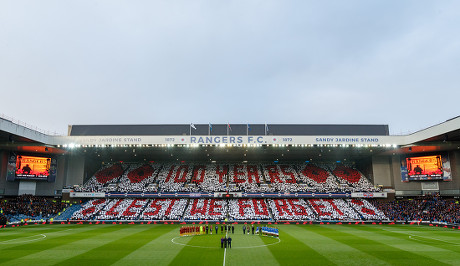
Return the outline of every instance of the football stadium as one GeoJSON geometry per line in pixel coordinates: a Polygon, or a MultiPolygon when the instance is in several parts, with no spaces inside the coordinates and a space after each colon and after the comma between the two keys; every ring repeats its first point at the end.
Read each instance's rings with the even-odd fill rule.
{"type": "Polygon", "coordinates": [[[390,135],[389,126],[382,124],[172,124],[126,125],[70,125],[66,136],[46,133],[3,116],[0,120],[0,265],[80,265],[85,263],[99,265],[333,265],[458,265],[460,261],[460,116],[407,135],[390,135]]]}

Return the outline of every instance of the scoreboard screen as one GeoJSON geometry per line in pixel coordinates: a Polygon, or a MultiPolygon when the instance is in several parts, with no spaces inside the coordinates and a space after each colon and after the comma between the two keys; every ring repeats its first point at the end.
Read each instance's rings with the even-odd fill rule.
{"type": "Polygon", "coordinates": [[[28,156],[22,155],[17,155],[16,162],[16,168],[15,175],[17,179],[22,179],[47,180],[50,174],[51,158],[47,157],[28,156]]]}
{"type": "Polygon", "coordinates": [[[409,180],[443,180],[443,169],[441,155],[431,155],[433,156],[411,157],[406,158],[407,171],[407,175],[409,180]]]}

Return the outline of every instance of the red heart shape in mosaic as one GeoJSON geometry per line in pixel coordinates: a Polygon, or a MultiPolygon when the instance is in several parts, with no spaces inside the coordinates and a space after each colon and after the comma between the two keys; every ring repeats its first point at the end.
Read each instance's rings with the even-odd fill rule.
{"type": "Polygon", "coordinates": [[[145,165],[145,166],[140,167],[128,173],[128,178],[131,182],[132,183],[138,183],[149,177],[154,173],[154,169],[149,165],[145,165]]]}

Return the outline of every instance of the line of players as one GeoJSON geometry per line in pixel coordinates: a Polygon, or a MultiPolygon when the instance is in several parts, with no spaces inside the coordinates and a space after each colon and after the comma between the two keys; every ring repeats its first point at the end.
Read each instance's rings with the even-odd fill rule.
{"type": "MultiPolygon", "coordinates": [[[[193,226],[184,226],[180,228],[180,235],[183,236],[210,234],[212,235],[213,231],[212,225],[205,224],[207,225],[193,226]]],[[[221,224],[220,226],[221,230],[221,234],[226,234],[226,236],[221,238],[221,248],[232,248],[232,239],[230,236],[226,237],[230,232],[234,235],[235,229],[234,224],[221,224]]],[[[250,226],[245,224],[242,228],[244,235],[248,234],[249,235],[251,231],[253,236],[254,234],[258,235],[265,231],[262,229],[268,227],[261,227],[252,225],[250,226]]],[[[218,234],[219,227],[216,223],[214,227],[215,231],[215,234],[218,234]]],[[[270,228],[277,231],[278,229],[274,228],[270,228]]]]}
{"type": "MultiPolygon", "coordinates": [[[[193,226],[184,226],[180,228],[180,235],[191,235],[208,234],[212,234],[213,230],[212,225],[205,224],[207,225],[193,226]]],[[[259,234],[262,227],[259,228],[259,226],[254,227],[254,225],[248,226],[245,223],[242,228],[243,232],[243,234],[250,234],[251,231],[253,235],[255,234],[259,234]]],[[[231,232],[233,235],[235,231],[235,228],[233,224],[221,224],[220,226],[221,232],[221,234],[226,233],[226,234],[231,232]]],[[[215,230],[215,234],[218,234],[219,228],[218,224],[215,224],[214,228],[215,230]]]]}

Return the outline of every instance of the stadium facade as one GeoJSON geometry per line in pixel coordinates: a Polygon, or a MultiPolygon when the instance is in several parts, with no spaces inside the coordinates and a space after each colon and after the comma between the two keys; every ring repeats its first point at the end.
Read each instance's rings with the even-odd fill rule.
{"type": "Polygon", "coordinates": [[[15,196],[23,194],[60,197],[72,190],[75,185],[83,185],[98,171],[105,166],[119,162],[128,163],[156,163],[177,164],[198,163],[217,164],[224,162],[247,164],[255,163],[295,164],[347,164],[360,171],[379,192],[385,192],[385,197],[412,196],[435,193],[446,196],[460,196],[460,175],[459,171],[460,139],[460,116],[423,130],[407,135],[390,135],[388,125],[320,125],[246,124],[190,124],[168,125],[71,125],[67,136],[58,136],[48,135],[4,119],[0,119],[0,196],[15,196]],[[42,159],[44,164],[49,164],[46,173],[35,175],[21,169],[20,160],[24,163],[33,162],[35,157],[42,159]],[[419,164],[429,168],[437,164],[438,171],[417,172],[419,164]]]}

